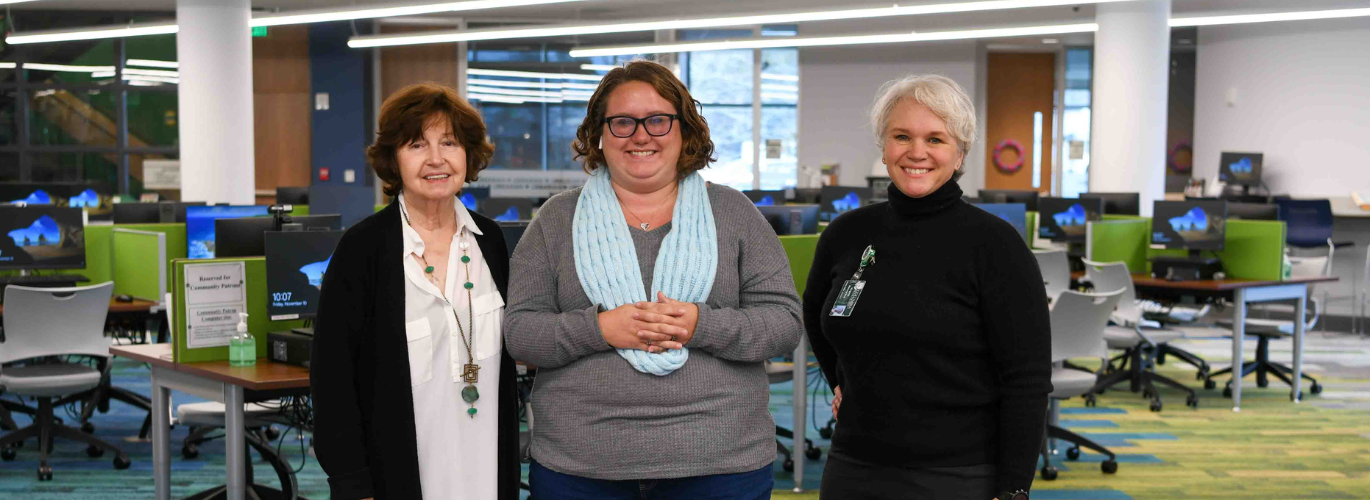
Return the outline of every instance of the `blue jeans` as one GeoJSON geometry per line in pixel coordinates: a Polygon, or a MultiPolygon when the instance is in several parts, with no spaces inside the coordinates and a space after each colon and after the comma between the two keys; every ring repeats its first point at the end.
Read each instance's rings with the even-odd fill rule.
{"type": "Polygon", "coordinates": [[[613,499],[630,500],[710,500],[765,500],[770,498],[774,479],[771,465],[750,472],[669,479],[635,480],[600,480],[559,473],[546,468],[535,461],[529,466],[530,500],[608,500],[613,499]]]}

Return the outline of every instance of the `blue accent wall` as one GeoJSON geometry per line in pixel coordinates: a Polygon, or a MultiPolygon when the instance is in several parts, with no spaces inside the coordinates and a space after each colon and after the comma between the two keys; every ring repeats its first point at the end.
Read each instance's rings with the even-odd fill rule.
{"type": "MultiPolygon", "coordinates": [[[[309,50],[311,89],[312,175],[312,191],[327,191],[328,195],[319,192],[318,200],[333,200],[347,206],[311,206],[311,213],[334,213],[349,214],[370,213],[374,204],[373,179],[365,158],[365,149],[371,142],[370,109],[371,81],[369,51],[349,48],[346,41],[354,34],[351,22],[309,24],[309,50]],[[314,109],[316,96],[320,93],[328,93],[329,110],[314,109]],[[344,172],[350,169],[356,173],[355,181],[349,184],[344,182],[344,172]],[[330,180],[321,182],[318,175],[321,168],[330,169],[330,180]]],[[[368,23],[358,23],[358,28],[370,31],[368,23]]],[[[344,224],[349,226],[357,221],[344,217],[344,224]]],[[[311,193],[311,202],[316,198],[311,193]]]]}

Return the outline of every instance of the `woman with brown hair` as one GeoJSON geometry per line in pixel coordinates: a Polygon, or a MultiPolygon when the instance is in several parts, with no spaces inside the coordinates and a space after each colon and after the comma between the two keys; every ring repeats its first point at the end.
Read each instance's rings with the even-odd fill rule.
{"type": "Polygon", "coordinates": [[[349,229],[336,248],[322,285],[313,345],[311,376],[317,456],[329,479],[332,498],[516,499],[520,480],[513,360],[502,350],[501,327],[508,274],[507,247],[498,224],[467,209],[456,200],[461,188],[488,166],[493,150],[480,115],[453,89],[434,84],[418,84],[399,90],[382,105],[377,141],[366,152],[393,203],[349,229]]]}
{"type": "Polygon", "coordinates": [[[707,124],[685,86],[664,66],[641,60],[609,71],[589,101],[587,115],[572,146],[590,176],[584,187],[554,196],[544,204],[516,248],[505,329],[506,345],[514,358],[539,367],[531,404],[533,415],[530,479],[533,497],[540,500],[640,498],[769,499],[775,448],[764,360],[793,351],[801,331],[799,303],[785,254],[769,225],[744,195],[728,187],[705,183],[697,172],[713,159],[707,124]]]}

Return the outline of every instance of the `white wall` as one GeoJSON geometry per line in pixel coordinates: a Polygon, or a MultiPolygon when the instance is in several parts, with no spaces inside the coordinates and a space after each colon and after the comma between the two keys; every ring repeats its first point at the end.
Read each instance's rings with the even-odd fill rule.
{"type": "Polygon", "coordinates": [[[1264,152],[1264,180],[1274,193],[1287,193],[1297,197],[1346,197],[1351,190],[1370,189],[1370,168],[1365,164],[1370,155],[1370,42],[1370,18],[1254,24],[1200,28],[1198,39],[1194,151],[1196,176],[1215,180],[1221,150],[1264,152]],[[1235,91],[1236,105],[1227,104],[1228,92],[1235,91]]]}
{"type": "MultiPolygon", "coordinates": [[[[820,47],[800,49],[799,160],[801,166],[841,163],[842,169],[840,181],[842,185],[864,186],[871,167],[881,156],[868,122],[868,112],[880,86],[886,82],[908,74],[933,73],[944,75],[958,82],[977,102],[981,131],[979,135],[983,138],[983,92],[978,91],[983,72],[977,70],[977,47],[975,41],[910,45],[871,45],[855,47],[820,47]]],[[[978,143],[971,148],[966,163],[966,174],[959,183],[971,195],[982,185],[983,145],[978,143]]]]}

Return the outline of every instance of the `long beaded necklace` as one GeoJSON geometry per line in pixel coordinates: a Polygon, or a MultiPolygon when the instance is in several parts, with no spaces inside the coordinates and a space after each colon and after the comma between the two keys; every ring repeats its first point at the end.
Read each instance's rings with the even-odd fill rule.
{"type": "MultiPolygon", "coordinates": [[[[466,238],[467,231],[465,225],[460,229],[458,246],[462,253],[461,259],[468,280],[463,284],[468,301],[468,323],[472,328],[472,333],[468,336],[463,328],[456,310],[444,294],[443,298],[452,312],[468,356],[468,363],[462,366],[462,380],[468,385],[461,390],[461,398],[470,405],[467,412],[472,419],[478,413],[474,405],[480,396],[476,385],[480,366],[474,362],[473,350],[474,330],[472,290],[474,286],[469,265],[471,260],[468,254],[470,245],[466,238]]],[[[437,280],[433,275],[435,268],[427,262],[424,256],[418,255],[424,265],[424,273],[428,280],[436,286],[440,286],[437,280]]],[[[406,210],[402,205],[402,213],[408,226],[413,227],[406,210]]]]}

